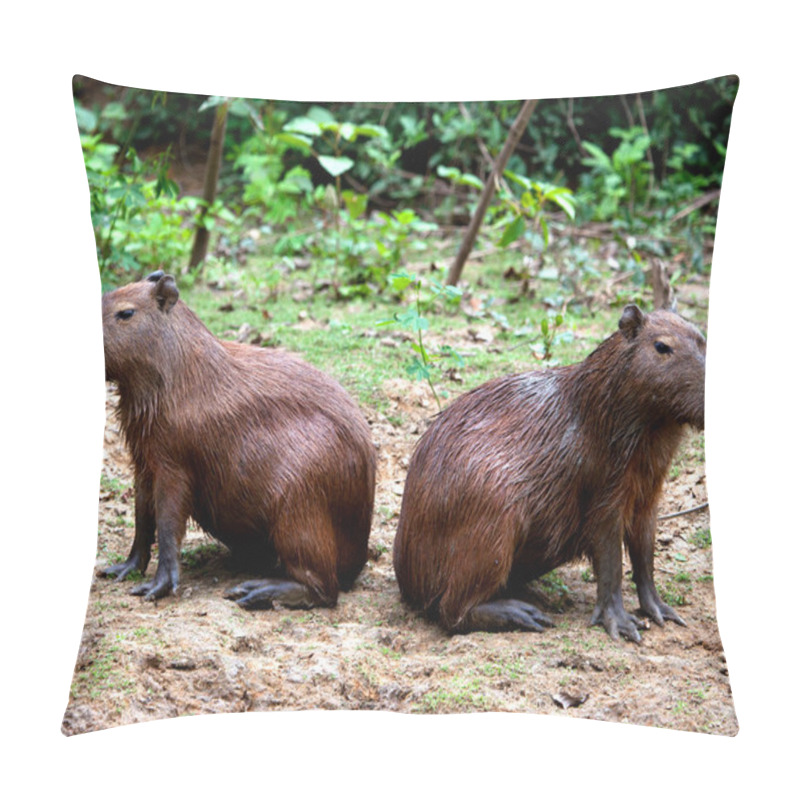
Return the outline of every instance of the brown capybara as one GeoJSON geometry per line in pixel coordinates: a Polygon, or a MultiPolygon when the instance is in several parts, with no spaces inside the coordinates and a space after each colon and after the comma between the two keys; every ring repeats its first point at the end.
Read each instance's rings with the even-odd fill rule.
{"type": "Polygon", "coordinates": [[[581,363],[495,379],[461,396],[433,421],[417,446],[410,463],[394,547],[394,564],[401,594],[411,606],[425,610],[451,632],[518,629],[538,631],[553,623],[537,607],[519,598],[527,582],[581,556],[591,557],[597,581],[597,598],[591,624],[603,624],[610,635],[640,641],[640,622],[622,607],[622,542],[628,547],[642,611],[660,625],[668,618],[684,625],[677,613],[660,599],[653,582],[653,567],[657,501],[685,424],[704,428],[705,340],[696,328],[670,310],[645,314],[633,304],[625,308],[616,331],[581,363]]]}
{"type": "Polygon", "coordinates": [[[217,339],[181,300],[174,279],[160,271],[102,296],[106,378],[118,384],[120,425],[133,460],[135,483],[135,537],[127,561],[104,569],[102,574],[120,579],[135,569],[145,573],[157,531],[158,563],[154,578],[136,587],[132,592],[152,600],[175,592],[179,581],[179,550],[188,517],[228,547],[243,565],[254,571],[280,567],[279,575],[243,583],[226,594],[245,608],[330,606],[336,604],[339,588],[349,588],[365,563],[373,505],[376,461],[369,428],[353,401],[334,380],[290,354],[217,339]]]}

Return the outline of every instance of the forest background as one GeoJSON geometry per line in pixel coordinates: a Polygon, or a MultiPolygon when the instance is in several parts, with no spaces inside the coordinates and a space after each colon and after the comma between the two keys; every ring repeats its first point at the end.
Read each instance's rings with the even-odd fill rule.
{"type": "MultiPolygon", "coordinates": [[[[4,58],[28,66],[29,83],[14,82],[12,109],[29,122],[24,133],[4,131],[5,151],[36,153],[37,162],[19,158],[13,164],[12,263],[38,265],[37,306],[24,301],[34,293],[10,289],[4,330],[15,389],[9,392],[9,442],[15,477],[6,487],[13,504],[7,565],[13,577],[8,597],[18,599],[6,636],[15,649],[4,674],[20,758],[12,758],[16,778],[28,773],[29,784],[84,784],[86,797],[115,781],[120,797],[140,788],[121,775],[129,755],[168,745],[191,766],[167,776],[189,786],[226,784],[231,773],[209,775],[194,754],[211,744],[217,762],[234,761],[233,750],[269,748],[279,787],[286,771],[313,758],[320,783],[352,772],[351,751],[361,752],[357,781],[377,787],[407,761],[412,737],[419,771],[433,786],[505,789],[532,784],[560,787],[578,759],[592,775],[611,757],[610,785],[636,776],[659,783],[647,791],[659,797],[689,781],[694,793],[781,784],[788,764],[786,726],[797,712],[789,676],[791,631],[785,620],[791,582],[776,564],[796,564],[795,523],[785,506],[793,473],[785,457],[796,442],[791,388],[784,365],[791,362],[792,310],[780,308],[774,289],[791,285],[791,189],[798,181],[796,165],[774,144],[797,125],[796,110],[784,101],[791,74],[788,28],[779,6],[767,3],[756,20],[675,3],[669,15],[625,5],[570,19],[570,35],[522,42],[513,51],[501,41],[466,60],[463,42],[479,42],[482,25],[457,24],[445,16],[389,18],[394,31],[387,41],[385,18],[378,18],[380,37],[361,26],[334,41],[330,35],[336,13],[317,10],[317,26],[302,37],[305,67],[298,66],[296,37],[280,46],[243,48],[239,27],[218,50],[226,68],[175,52],[142,64],[140,42],[151,41],[152,21],[123,19],[89,4],[81,21],[62,10],[43,28],[26,15],[15,20],[27,33],[4,58]],[[171,721],[78,738],[67,752],[58,729],[80,632],[95,541],[97,475],[102,421],[102,354],[97,307],[98,280],[69,82],[76,72],[130,85],[253,96],[322,97],[384,96],[415,101],[422,85],[430,95],[478,99],[496,94],[500,74],[506,96],[569,96],[640,91],[736,72],[741,75],[717,234],[711,309],[709,373],[709,408],[721,412],[707,434],[719,620],[742,730],[731,743],[682,734],[527,717],[444,719],[424,727],[409,719],[369,715],[369,728],[352,715],[313,715],[313,736],[301,735],[309,715],[282,715],[278,732],[274,720],[242,718],[171,721]],[[485,738],[482,764],[453,773],[451,764],[475,763],[463,749],[466,731],[485,738]],[[410,44],[429,37],[438,32],[432,62],[403,58],[410,44]],[[763,570],[763,591],[756,597],[736,591],[741,575],[763,570]],[[341,54],[359,43],[362,71],[353,76],[341,54]],[[550,770],[524,769],[545,740],[550,770]],[[675,773],[675,786],[661,786],[664,767],[675,773]],[[676,42],[699,42],[675,59],[676,42]],[[333,58],[339,70],[322,69],[333,58]],[[265,93],[266,80],[278,89],[265,93]]],[[[513,30],[564,30],[559,15],[538,11],[513,30]]],[[[293,30],[292,14],[275,12],[269,30],[293,30]]],[[[191,41],[185,21],[158,19],[191,41]]],[[[264,774],[248,775],[263,787],[264,774]]]]}

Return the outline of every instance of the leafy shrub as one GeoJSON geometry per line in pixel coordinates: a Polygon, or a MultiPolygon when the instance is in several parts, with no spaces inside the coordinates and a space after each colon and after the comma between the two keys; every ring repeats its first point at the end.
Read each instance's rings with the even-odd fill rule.
{"type": "Polygon", "coordinates": [[[104,142],[102,133],[96,132],[98,117],[85,109],[78,109],[77,115],[81,133],[80,138],[90,192],[90,209],[101,276],[104,285],[123,274],[139,276],[157,267],[166,267],[188,258],[192,233],[185,223],[197,206],[196,198],[177,199],[177,185],[167,177],[168,153],[148,164],[140,160],[132,149],[126,153],[127,170],[122,170],[119,145],[104,142]]]}

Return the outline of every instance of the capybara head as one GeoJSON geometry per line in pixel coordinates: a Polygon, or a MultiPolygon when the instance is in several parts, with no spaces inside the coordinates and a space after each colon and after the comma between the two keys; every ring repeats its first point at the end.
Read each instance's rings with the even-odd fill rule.
{"type": "Polygon", "coordinates": [[[626,379],[631,382],[630,389],[655,422],[660,418],[681,423],[687,423],[701,430],[704,428],[704,398],[706,341],[697,328],[672,311],[660,310],[646,315],[635,305],[627,305],[618,324],[631,360],[626,379]]]}
{"type": "Polygon", "coordinates": [[[151,274],[145,280],[129,284],[102,296],[102,310],[106,379],[112,381],[123,381],[137,371],[142,379],[151,371],[154,363],[159,361],[161,352],[174,345],[172,313],[180,295],[173,278],[160,271],[151,274]]]}

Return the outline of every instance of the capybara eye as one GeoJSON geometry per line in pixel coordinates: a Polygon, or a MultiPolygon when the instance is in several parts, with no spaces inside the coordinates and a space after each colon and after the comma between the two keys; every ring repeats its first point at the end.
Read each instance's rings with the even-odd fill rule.
{"type": "Polygon", "coordinates": [[[656,351],[660,354],[668,354],[673,352],[670,346],[660,341],[656,341],[654,344],[656,351]]]}
{"type": "Polygon", "coordinates": [[[116,318],[120,320],[125,320],[129,319],[134,315],[135,311],[134,309],[124,309],[116,312],[116,318]]]}

